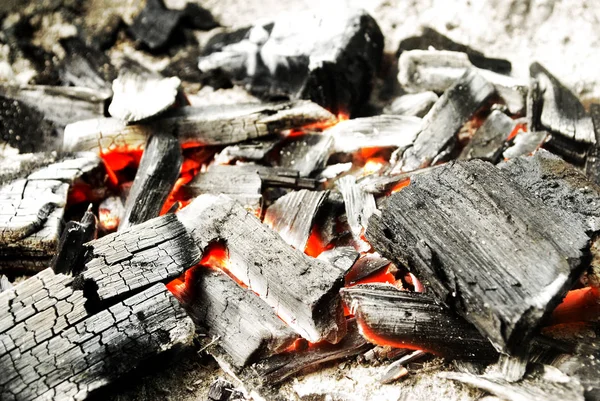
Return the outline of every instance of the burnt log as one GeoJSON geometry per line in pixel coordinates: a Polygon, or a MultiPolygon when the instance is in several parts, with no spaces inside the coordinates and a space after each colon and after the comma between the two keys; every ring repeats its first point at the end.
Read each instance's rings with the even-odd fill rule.
{"type": "Polygon", "coordinates": [[[481,159],[494,163],[498,162],[501,156],[504,145],[513,130],[515,126],[515,121],[500,111],[494,110],[487,118],[481,127],[478,128],[473,137],[460,154],[459,159],[467,160],[472,159],[481,159]]]}
{"type": "Polygon", "coordinates": [[[600,104],[592,104],[590,107],[590,114],[593,122],[596,141],[594,145],[591,145],[586,158],[585,169],[588,178],[600,186],[600,104]]]}
{"type": "Polygon", "coordinates": [[[496,359],[498,355],[491,343],[479,333],[475,327],[462,318],[437,303],[432,297],[425,294],[400,290],[388,284],[377,284],[367,285],[363,284],[342,289],[341,293],[344,301],[356,318],[360,331],[366,339],[375,344],[395,347],[421,350],[451,359],[459,359],[489,361],[496,359]]]}
{"type": "Polygon", "coordinates": [[[397,98],[388,106],[384,110],[385,115],[386,114],[418,117],[423,118],[439,98],[437,94],[433,92],[420,92],[422,93],[408,94],[404,95],[397,98]]]}
{"type": "Polygon", "coordinates": [[[377,251],[397,264],[408,266],[439,301],[455,310],[478,328],[498,349],[512,354],[525,346],[542,320],[558,303],[585,269],[584,261],[589,241],[586,227],[572,213],[548,206],[540,199],[489,163],[474,160],[467,162],[455,162],[413,178],[409,186],[388,197],[379,214],[371,218],[366,236],[377,251]]]}
{"type": "Polygon", "coordinates": [[[119,230],[123,230],[133,225],[138,224],[158,216],[179,175],[183,159],[179,142],[176,137],[168,133],[157,133],[150,137],[143,153],[135,178],[124,207],[125,211],[120,221],[119,230]]]}
{"type": "Polygon", "coordinates": [[[423,120],[423,126],[413,145],[405,151],[400,162],[402,171],[410,171],[429,166],[435,159],[452,141],[455,135],[460,129],[482,106],[495,92],[494,87],[490,84],[479,74],[473,70],[468,71],[448,89],[443,94],[423,120]]]}
{"type": "Polygon", "coordinates": [[[345,321],[338,291],[343,283],[343,272],[327,263],[307,256],[301,251],[293,249],[276,233],[260,222],[255,216],[244,209],[235,201],[225,196],[201,195],[177,214],[178,218],[186,227],[200,249],[205,250],[212,242],[221,241],[226,246],[229,257],[227,268],[231,275],[246,285],[275,310],[276,314],[303,337],[312,342],[327,340],[334,343],[339,342],[345,334],[345,321]]]}
{"type": "Polygon", "coordinates": [[[51,263],[51,267],[55,273],[69,274],[78,273],[77,269],[84,264],[84,244],[96,238],[97,229],[97,221],[95,215],[90,211],[91,205],[85,213],[80,222],[75,221],[71,221],[66,224],[60,239],[57,252],[51,263]]]}

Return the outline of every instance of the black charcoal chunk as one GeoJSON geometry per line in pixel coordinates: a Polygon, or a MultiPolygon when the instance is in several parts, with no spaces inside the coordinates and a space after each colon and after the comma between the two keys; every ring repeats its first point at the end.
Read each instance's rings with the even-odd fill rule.
{"type": "Polygon", "coordinates": [[[500,111],[494,110],[488,117],[482,126],[478,128],[471,140],[460,154],[459,158],[467,160],[476,158],[496,163],[499,159],[502,153],[503,147],[505,143],[515,126],[515,121],[500,111]]]}
{"type": "Polygon", "coordinates": [[[155,51],[161,49],[166,45],[180,21],[182,17],[182,11],[167,9],[162,0],[147,0],[145,8],[137,15],[129,29],[135,39],[147,46],[150,50],[155,51]]]}

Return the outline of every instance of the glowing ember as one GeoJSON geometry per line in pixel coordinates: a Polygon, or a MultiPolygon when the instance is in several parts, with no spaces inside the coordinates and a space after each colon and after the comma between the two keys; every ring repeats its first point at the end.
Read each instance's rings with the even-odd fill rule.
{"type": "Polygon", "coordinates": [[[567,293],[561,304],[556,307],[551,316],[551,325],[578,322],[600,321],[600,289],[592,287],[587,287],[581,289],[573,290],[567,293]]]}
{"type": "Polygon", "coordinates": [[[390,194],[398,192],[404,188],[410,185],[410,178],[406,178],[406,179],[400,181],[394,185],[390,191],[390,194]]]}
{"type": "Polygon", "coordinates": [[[305,247],[304,253],[309,256],[317,258],[315,257],[319,256],[323,251],[333,248],[331,247],[333,246],[324,244],[324,242],[320,234],[318,225],[314,224],[313,226],[305,247]]]}
{"type": "Polygon", "coordinates": [[[99,155],[103,161],[110,181],[112,185],[117,186],[120,181],[117,172],[123,170],[128,167],[138,168],[144,149],[138,148],[120,147],[122,148],[116,148],[109,151],[101,151],[99,155]]]}
{"type": "Polygon", "coordinates": [[[527,132],[527,127],[526,123],[520,123],[516,124],[509,136],[508,135],[507,141],[513,140],[520,132],[527,132]]]}
{"type": "Polygon", "coordinates": [[[348,275],[346,278],[346,286],[350,287],[356,285],[360,284],[379,283],[387,283],[391,284],[395,286],[399,285],[400,289],[403,286],[399,283],[395,276],[389,271],[390,265],[385,267],[363,278],[353,282],[348,280],[348,275]]]}
{"type": "Polygon", "coordinates": [[[386,159],[380,158],[372,158],[368,160],[367,161],[363,167],[363,171],[362,175],[368,175],[373,174],[377,172],[383,168],[387,163],[386,159]]]}
{"type": "Polygon", "coordinates": [[[407,342],[394,340],[387,337],[374,332],[368,325],[364,323],[359,314],[357,318],[358,327],[360,332],[367,341],[380,346],[389,346],[395,348],[403,348],[413,350],[421,350],[425,352],[433,352],[426,350],[419,346],[407,342]]]}

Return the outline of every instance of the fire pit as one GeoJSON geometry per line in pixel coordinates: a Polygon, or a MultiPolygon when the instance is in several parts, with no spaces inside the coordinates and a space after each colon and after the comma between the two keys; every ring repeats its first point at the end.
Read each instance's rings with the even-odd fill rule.
{"type": "Polygon", "coordinates": [[[462,20],[476,12],[474,5],[460,5],[446,20],[415,5],[383,4],[366,10],[345,5],[332,12],[293,3],[244,9],[230,3],[94,0],[82,5],[64,1],[38,3],[22,0],[1,5],[0,100],[0,400],[70,399],[173,400],[539,400],[600,400],[600,331],[600,109],[597,77],[590,78],[585,59],[558,61],[542,49],[549,43],[587,55],[591,50],[570,40],[572,21],[524,57],[518,40],[534,41],[536,26],[547,29],[563,17],[564,2],[552,1],[519,12],[518,2],[498,2],[480,17],[510,16],[503,28],[490,23],[488,31],[507,33],[496,42],[462,20]],[[418,18],[406,22],[391,11],[418,18]]]}

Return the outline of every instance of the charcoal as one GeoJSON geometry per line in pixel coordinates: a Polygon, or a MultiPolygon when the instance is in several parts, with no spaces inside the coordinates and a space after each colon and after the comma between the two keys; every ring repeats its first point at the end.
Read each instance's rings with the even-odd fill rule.
{"type": "Polygon", "coordinates": [[[494,87],[486,81],[483,77],[473,70],[468,70],[453,86],[446,90],[423,120],[423,126],[412,147],[408,148],[404,153],[400,164],[403,171],[410,171],[428,166],[451,142],[458,131],[494,93],[494,87]]]}
{"type": "Polygon", "coordinates": [[[352,267],[352,268],[346,275],[345,280],[347,285],[352,285],[389,265],[390,265],[391,261],[376,254],[367,254],[360,257],[352,267]]]}
{"type": "Polygon", "coordinates": [[[213,382],[209,388],[206,401],[226,401],[243,400],[244,398],[242,393],[235,389],[235,387],[229,382],[221,378],[219,378],[213,382]]]}
{"type": "Polygon", "coordinates": [[[9,290],[13,288],[13,285],[8,279],[5,275],[0,275],[0,293],[9,290]]]}
{"type": "Polygon", "coordinates": [[[28,80],[28,83],[35,85],[58,85],[60,82],[60,75],[56,68],[56,55],[47,51],[41,47],[35,45],[28,40],[23,40],[17,36],[15,43],[10,43],[13,57],[20,57],[28,61],[36,73],[32,78],[28,80]]]}
{"type": "Polygon", "coordinates": [[[119,196],[109,196],[98,205],[98,228],[105,233],[114,231],[118,228],[121,218],[124,214],[124,206],[123,202],[119,196]]]}
{"type": "Polygon", "coordinates": [[[280,16],[271,24],[260,24],[221,35],[210,42],[199,62],[199,69],[206,73],[222,70],[235,82],[249,89],[251,93],[266,99],[285,96],[294,99],[310,99],[336,114],[340,113],[351,114],[359,109],[368,99],[372,85],[372,81],[380,66],[383,49],[383,36],[374,19],[363,10],[342,10],[336,14],[318,15],[311,12],[292,13],[280,16]]]}
{"type": "Polygon", "coordinates": [[[516,383],[512,383],[504,379],[491,377],[473,375],[469,373],[449,372],[442,372],[437,375],[443,378],[458,381],[476,388],[483,390],[496,396],[501,399],[510,401],[525,400],[534,400],[541,399],[555,401],[562,401],[567,400],[584,401],[584,390],[581,384],[576,380],[567,376],[554,367],[546,365],[537,365],[524,379],[516,383]]]}
{"type": "Polygon", "coordinates": [[[146,5],[142,11],[137,15],[129,29],[135,40],[141,42],[151,50],[155,51],[165,47],[179,23],[182,17],[182,11],[167,9],[162,0],[147,0],[146,5]]]}
{"type": "Polygon", "coordinates": [[[124,207],[125,211],[120,221],[119,230],[123,230],[133,225],[138,224],[158,216],[179,175],[183,159],[180,145],[176,137],[168,133],[161,133],[157,132],[150,137],[143,153],[135,178],[124,207]]]}
{"type": "Polygon", "coordinates": [[[396,190],[399,186],[401,188],[409,184],[411,178],[422,174],[426,174],[435,169],[439,168],[442,165],[437,165],[413,171],[400,173],[392,172],[392,174],[386,175],[369,175],[358,181],[360,187],[363,191],[377,195],[388,194],[392,192],[397,192],[396,190]]]}
{"type": "Polygon", "coordinates": [[[349,162],[345,163],[338,163],[329,165],[322,170],[317,173],[316,178],[318,181],[322,181],[333,180],[337,178],[343,174],[349,172],[353,166],[353,162],[349,162]]]}
{"type": "Polygon", "coordinates": [[[25,400],[65,398],[86,397],[89,392],[116,379],[153,356],[176,345],[189,343],[193,334],[193,324],[177,301],[169,293],[163,284],[158,284],[95,314],[87,311],[85,307],[86,299],[81,291],[72,287],[73,278],[47,269],[28,279],[11,289],[0,294],[0,302],[3,306],[0,313],[0,366],[3,373],[0,383],[0,398],[25,400]]]}
{"type": "Polygon", "coordinates": [[[502,59],[485,57],[484,54],[470,47],[456,42],[429,27],[423,27],[420,35],[406,38],[401,41],[396,55],[399,56],[405,51],[410,50],[427,50],[432,47],[438,50],[445,50],[466,53],[471,63],[479,68],[488,69],[496,72],[505,74],[510,72],[512,67],[510,61],[502,59]]]}
{"type": "Polygon", "coordinates": [[[361,237],[367,226],[369,218],[377,211],[374,196],[362,190],[355,180],[354,176],[345,176],[337,180],[337,186],[343,197],[348,223],[352,231],[353,236],[357,243],[363,244],[359,250],[363,251],[368,250],[369,246],[363,241],[361,237]]]}
{"type": "Polygon", "coordinates": [[[592,104],[590,107],[590,114],[594,125],[595,137],[596,140],[594,145],[590,146],[586,159],[585,170],[588,177],[597,184],[600,185],[600,105],[596,104],[592,104]]]}
{"type": "Polygon", "coordinates": [[[315,191],[301,190],[291,192],[278,199],[267,209],[264,220],[264,223],[280,235],[282,239],[295,248],[299,250],[304,251],[316,216],[323,202],[328,195],[328,191],[315,191]]]}
{"type": "Polygon", "coordinates": [[[307,134],[291,138],[284,142],[279,152],[277,166],[298,171],[300,176],[304,177],[308,177],[316,170],[324,168],[332,151],[334,140],[332,137],[320,134],[307,134]]]}
{"type": "MultiPolygon", "coordinates": [[[[551,73],[537,62],[530,66],[530,76],[538,82],[542,105],[537,107],[540,113],[539,120],[541,128],[563,136],[568,139],[578,142],[588,144],[595,144],[595,138],[594,127],[592,121],[579,100],[574,94],[560,83],[551,73]]],[[[537,121],[537,116],[534,121],[537,121]]]]}
{"type": "Polygon", "coordinates": [[[203,250],[210,244],[216,241],[224,242],[229,256],[228,271],[238,280],[245,284],[275,310],[278,316],[303,337],[312,342],[327,340],[331,342],[339,342],[345,333],[345,322],[338,292],[343,283],[343,274],[336,268],[327,263],[306,256],[302,251],[294,249],[282,240],[280,236],[263,224],[252,214],[245,210],[233,200],[223,195],[219,196],[201,195],[192,201],[189,205],[178,212],[178,218],[187,228],[199,247],[203,250]]]}
{"type": "Polygon", "coordinates": [[[333,151],[341,153],[354,153],[359,151],[364,148],[380,148],[384,147],[405,149],[413,144],[421,129],[421,119],[414,117],[383,115],[378,116],[353,119],[341,122],[324,132],[334,138],[333,151]]]}
{"type": "Polygon", "coordinates": [[[137,122],[157,115],[173,106],[176,102],[181,81],[176,77],[165,78],[158,74],[148,71],[144,71],[140,68],[122,68],[117,79],[114,80],[112,86],[113,94],[113,98],[108,110],[111,116],[118,118],[128,123],[137,122]]]}
{"type": "Polygon", "coordinates": [[[504,159],[512,159],[521,156],[525,156],[531,154],[541,147],[548,138],[548,133],[545,131],[535,131],[531,132],[527,131],[520,131],[513,140],[513,144],[502,153],[504,159]]]}
{"type": "Polygon", "coordinates": [[[510,383],[518,382],[524,377],[528,363],[528,353],[524,353],[521,355],[512,356],[504,354],[500,354],[497,362],[486,369],[486,376],[502,379],[510,383]]]}
{"type": "Polygon", "coordinates": [[[560,156],[567,161],[578,166],[584,166],[586,162],[588,154],[593,145],[575,142],[560,135],[554,134],[549,134],[546,138],[542,145],[542,148],[546,149],[552,153],[560,156]]]}
{"type": "Polygon", "coordinates": [[[421,118],[425,116],[438,99],[438,95],[430,91],[428,92],[424,92],[404,95],[397,98],[388,106],[384,110],[385,115],[386,114],[420,117],[421,118]]]}
{"type": "Polygon", "coordinates": [[[274,149],[280,140],[277,138],[266,138],[259,140],[253,140],[242,142],[238,144],[225,147],[215,158],[216,162],[220,164],[229,164],[235,161],[247,161],[258,162],[264,159],[267,155],[270,152],[274,149]]]}
{"type": "Polygon", "coordinates": [[[333,266],[337,268],[345,274],[351,269],[360,257],[360,253],[356,251],[353,247],[347,246],[340,246],[332,249],[321,252],[317,258],[321,260],[327,261],[333,266]]]}
{"type": "Polygon", "coordinates": [[[87,151],[101,154],[116,150],[131,149],[139,149],[143,148],[152,131],[151,129],[134,129],[139,126],[128,126],[122,121],[115,118],[96,118],[76,122],[68,124],[65,128],[62,147],[62,151],[69,152],[87,151]]]}
{"type": "Polygon", "coordinates": [[[72,37],[59,40],[66,54],[61,67],[61,78],[63,82],[79,87],[83,87],[100,91],[104,95],[106,94],[111,95],[111,83],[116,77],[116,72],[107,55],[100,51],[87,46],[78,38],[72,37]]]}
{"type": "Polygon", "coordinates": [[[490,342],[481,335],[474,326],[437,303],[433,298],[425,294],[399,290],[388,284],[363,284],[342,289],[342,297],[355,316],[362,334],[370,342],[380,345],[389,345],[399,348],[418,349],[451,359],[490,360],[497,358],[497,354],[490,342]]]}
{"type": "Polygon", "coordinates": [[[96,235],[97,223],[95,215],[88,209],[82,218],[81,222],[71,221],[66,224],[60,239],[58,246],[58,250],[51,263],[51,267],[55,273],[70,274],[77,271],[83,264],[84,260],[84,244],[94,239],[96,235]]]}
{"type": "Polygon", "coordinates": [[[478,128],[471,140],[460,154],[459,159],[467,160],[472,159],[480,159],[496,163],[501,156],[504,144],[515,127],[515,122],[510,118],[500,111],[494,110],[488,117],[480,128],[478,128]]]}
{"type": "Polygon", "coordinates": [[[319,187],[319,183],[315,179],[300,177],[299,171],[276,167],[272,167],[250,164],[248,164],[239,166],[244,170],[258,173],[263,183],[263,186],[272,187],[277,187],[297,189],[304,189],[315,190],[319,187]]]}
{"type": "Polygon", "coordinates": [[[584,395],[586,400],[598,400],[600,396],[600,382],[598,372],[598,359],[600,355],[597,342],[588,345],[581,341],[576,353],[570,354],[562,354],[552,365],[571,378],[579,381],[584,388],[584,395]]]}
{"type": "Polygon", "coordinates": [[[514,353],[526,345],[543,318],[560,300],[585,268],[584,259],[589,240],[586,227],[570,212],[551,207],[512,180],[508,175],[486,162],[474,160],[466,162],[455,162],[413,178],[409,186],[390,196],[381,209],[381,214],[372,216],[366,234],[374,249],[397,264],[408,266],[439,301],[455,310],[473,324],[500,350],[507,353],[514,353]]]}
{"type": "Polygon", "coordinates": [[[181,23],[191,28],[199,30],[207,31],[211,30],[220,26],[220,25],[215,19],[211,12],[197,4],[189,2],[185,6],[183,10],[182,18],[181,23]]]}
{"type": "Polygon", "coordinates": [[[217,342],[221,348],[225,350],[235,366],[242,367],[253,362],[283,351],[296,341],[298,335],[283,322],[266,303],[249,290],[241,287],[224,273],[200,266],[191,271],[191,277],[186,279],[186,285],[190,286],[182,296],[183,304],[188,314],[197,325],[206,328],[211,338],[218,338],[217,342]]]}
{"type": "Polygon", "coordinates": [[[7,154],[4,154],[0,159],[0,186],[21,178],[25,178],[34,171],[47,166],[57,161],[59,155],[55,152],[40,153],[7,154]]]}
{"type": "Polygon", "coordinates": [[[86,290],[86,295],[92,303],[105,304],[113,299],[119,299],[137,289],[145,288],[158,282],[163,282],[178,277],[188,268],[198,263],[201,255],[192,238],[174,214],[169,214],[146,221],[117,233],[110,234],[86,244],[86,262],[84,271],[79,275],[78,283],[86,290]]]}

